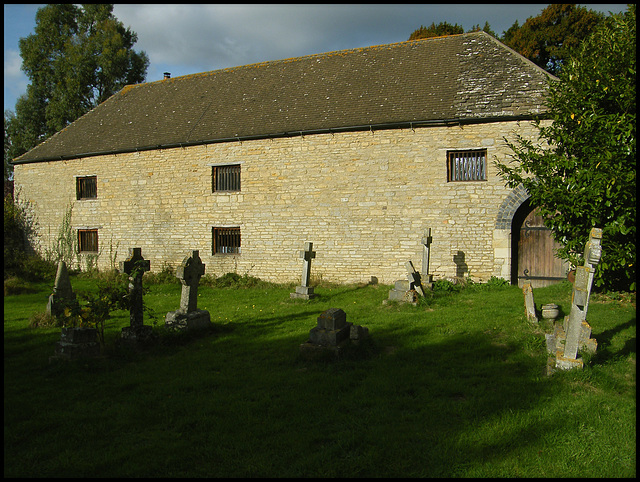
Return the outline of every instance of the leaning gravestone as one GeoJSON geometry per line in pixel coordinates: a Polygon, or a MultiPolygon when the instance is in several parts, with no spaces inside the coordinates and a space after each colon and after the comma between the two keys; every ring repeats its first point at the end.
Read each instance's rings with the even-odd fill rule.
{"type": "Polygon", "coordinates": [[[315,258],[316,252],[312,250],[313,246],[313,242],[306,242],[304,251],[300,251],[300,257],[303,258],[303,270],[302,274],[301,285],[297,287],[295,293],[290,293],[290,298],[295,299],[310,299],[315,297],[314,288],[309,286],[310,278],[311,260],[315,258]]]}
{"type": "Polygon", "coordinates": [[[598,228],[592,228],[584,253],[584,265],[576,267],[576,273],[573,288],[570,313],[565,319],[562,327],[556,326],[553,335],[547,335],[547,346],[555,350],[555,367],[562,369],[583,368],[583,361],[577,354],[580,348],[593,352],[597,350],[597,343],[595,339],[590,338],[591,328],[587,322],[586,317],[592,282],[595,271],[595,266],[599,263],[602,252],[601,244],[602,230],[598,228]]]}
{"type": "Polygon", "coordinates": [[[342,309],[336,308],[330,308],[322,313],[317,319],[317,326],[311,329],[309,335],[309,340],[300,346],[300,352],[302,356],[308,359],[320,359],[329,357],[332,358],[339,358],[344,347],[351,343],[357,344],[368,337],[368,328],[359,325],[355,325],[346,321],[346,314],[342,309]]]}
{"type": "Polygon", "coordinates": [[[397,301],[410,303],[416,305],[418,295],[425,297],[421,281],[421,276],[415,269],[411,261],[407,261],[405,265],[407,272],[407,279],[399,280],[396,281],[392,290],[390,290],[388,300],[383,301],[397,301]]]}
{"type": "Polygon", "coordinates": [[[204,275],[205,271],[205,266],[200,259],[198,250],[192,250],[190,256],[185,257],[181,264],[176,271],[176,276],[180,279],[182,286],[181,300],[179,309],[175,311],[167,313],[165,320],[165,326],[170,329],[185,330],[189,331],[206,329],[212,327],[209,311],[197,309],[197,304],[198,288],[200,277],[204,275]]]}
{"type": "Polygon", "coordinates": [[[149,342],[153,337],[153,330],[151,326],[143,325],[143,299],[142,280],[144,272],[150,271],[150,261],[143,258],[141,254],[141,248],[129,248],[129,257],[124,261],[120,263],[120,271],[129,275],[130,321],[130,326],[122,328],[121,341],[132,344],[149,342]]]}
{"type": "Polygon", "coordinates": [[[50,295],[46,309],[47,314],[55,317],[59,315],[63,312],[65,307],[77,304],[76,294],[73,292],[66,264],[63,260],[60,260],[58,264],[57,274],[54,284],[53,293],[50,295]]]}

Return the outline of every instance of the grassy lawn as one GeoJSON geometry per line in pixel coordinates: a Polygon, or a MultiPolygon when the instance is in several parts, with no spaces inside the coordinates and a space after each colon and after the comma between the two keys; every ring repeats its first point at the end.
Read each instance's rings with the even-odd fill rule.
{"type": "MultiPolygon", "coordinates": [[[[165,313],[179,307],[180,289],[177,284],[151,285],[144,302],[158,314],[159,344],[138,353],[115,347],[116,336],[129,322],[127,313],[119,311],[107,322],[105,357],[86,361],[49,363],[60,328],[29,328],[29,316],[44,310],[52,284],[41,283],[32,292],[4,297],[4,477],[395,477],[634,477],[636,473],[636,397],[635,294],[613,298],[593,294],[587,316],[600,347],[584,369],[544,375],[547,359],[543,327],[526,322],[522,291],[516,287],[478,287],[440,296],[418,306],[385,304],[390,286],[319,286],[317,300],[289,300],[289,286],[234,289],[200,287],[198,308],[208,310],[216,329],[202,336],[170,335],[162,327],[165,313]],[[349,322],[368,327],[372,342],[334,363],[302,361],[298,351],[322,310],[342,307],[349,322]]],[[[572,286],[565,283],[533,291],[537,306],[554,301],[568,314],[572,286]]],[[[72,276],[73,290],[92,290],[93,281],[72,276]]]]}

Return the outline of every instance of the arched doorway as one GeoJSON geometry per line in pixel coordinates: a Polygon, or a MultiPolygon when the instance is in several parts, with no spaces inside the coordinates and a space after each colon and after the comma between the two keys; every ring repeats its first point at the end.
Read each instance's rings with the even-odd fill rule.
{"type": "Polygon", "coordinates": [[[542,287],[557,283],[567,278],[567,274],[570,267],[569,263],[558,258],[553,254],[561,245],[552,238],[550,230],[544,226],[542,216],[532,207],[527,199],[518,209],[512,219],[512,266],[511,278],[514,285],[517,279],[518,286],[522,287],[525,282],[530,282],[533,288],[542,287]]]}

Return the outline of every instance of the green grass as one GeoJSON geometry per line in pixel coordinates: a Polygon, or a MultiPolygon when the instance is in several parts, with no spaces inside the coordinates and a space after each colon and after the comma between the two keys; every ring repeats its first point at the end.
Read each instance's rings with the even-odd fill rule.
{"type": "MultiPolygon", "coordinates": [[[[433,298],[416,306],[381,303],[388,297],[389,286],[319,286],[317,300],[289,300],[290,287],[261,285],[245,289],[224,289],[201,286],[198,307],[209,311],[216,329],[202,336],[170,335],[162,327],[165,313],[179,307],[179,285],[151,285],[144,302],[158,314],[159,344],[140,353],[115,348],[116,336],[128,322],[128,313],[119,311],[107,322],[105,357],[81,362],[48,363],[60,334],[59,328],[29,328],[29,316],[44,309],[51,286],[45,283],[30,286],[36,291],[4,297],[4,477],[394,477],[634,477],[636,473],[636,402],[635,295],[616,298],[593,295],[587,316],[600,346],[584,370],[544,375],[547,358],[542,327],[526,322],[522,291],[515,287],[477,287],[433,298]],[[332,364],[302,361],[297,352],[322,311],[331,307],[343,308],[349,322],[369,327],[371,342],[332,364]]],[[[533,291],[537,306],[554,301],[568,314],[571,286],[563,284],[533,291]]],[[[74,291],[94,289],[92,280],[72,277],[74,291]]]]}

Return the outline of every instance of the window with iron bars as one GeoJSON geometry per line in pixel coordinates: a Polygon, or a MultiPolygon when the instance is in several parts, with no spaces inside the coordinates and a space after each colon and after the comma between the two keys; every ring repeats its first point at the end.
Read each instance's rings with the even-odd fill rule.
{"type": "Polygon", "coordinates": [[[212,166],[212,192],[237,191],[241,191],[241,168],[240,164],[235,164],[237,165],[212,166]]]}
{"type": "Polygon", "coordinates": [[[78,246],[80,252],[98,252],[98,229],[78,229],[78,246]]]}
{"type": "Polygon", "coordinates": [[[76,196],[77,200],[86,199],[93,199],[97,198],[97,176],[85,176],[81,177],[76,177],[76,196]]]}
{"type": "Polygon", "coordinates": [[[478,149],[474,150],[454,151],[447,151],[447,159],[448,181],[482,181],[486,180],[486,157],[487,153],[486,149],[478,149]]]}
{"type": "Polygon", "coordinates": [[[240,254],[241,250],[241,236],[239,227],[212,227],[212,237],[213,241],[212,252],[213,255],[220,254],[240,254]]]}

